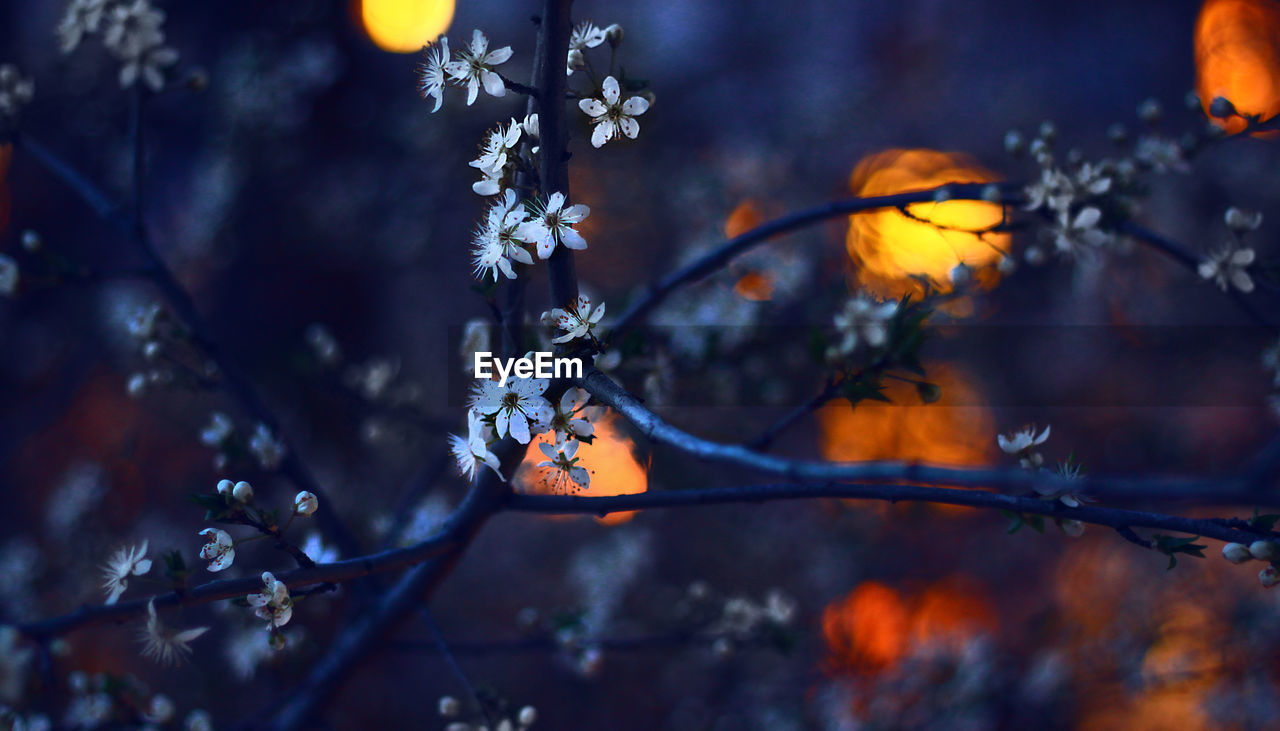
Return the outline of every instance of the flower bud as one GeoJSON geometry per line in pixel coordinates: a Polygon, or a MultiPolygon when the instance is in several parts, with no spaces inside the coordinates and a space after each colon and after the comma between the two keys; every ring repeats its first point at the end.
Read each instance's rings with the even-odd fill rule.
{"type": "Polygon", "coordinates": [[[1149,98],[1142,103],[1138,109],[1138,116],[1145,122],[1153,124],[1157,122],[1161,119],[1163,110],[1159,101],[1153,98],[1149,98]]]}
{"type": "Polygon", "coordinates": [[[1003,141],[1004,148],[1007,153],[1014,155],[1021,154],[1025,148],[1025,142],[1022,134],[1017,130],[1008,130],[1005,135],[1003,141]]]}
{"type": "Polygon", "coordinates": [[[438,701],[438,712],[440,716],[447,718],[456,717],[460,710],[460,704],[458,700],[451,696],[443,696],[438,701]]]}
{"type": "Polygon", "coordinates": [[[21,235],[21,243],[23,248],[29,252],[38,252],[42,247],[42,240],[39,234],[32,230],[24,230],[21,235]]]}
{"type": "Polygon", "coordinates": [[[1232,117],[1237,115],[1237,111],[1232,102],[1224,97],[1219,96],[1213,98],[1210,104],[1209,111],[1210,116],[1217,118],[1223,118],[1232,117]]]}
{"type": "Polygon", "coordinates": [[[1258,540],[1249,545],[1249,552],[1255,559],[1269,561],[1280,559],[1280,546],[1275,541],[1267,540],[1258,540]]]}
{"type": "Polygon", "coordinates": [[[308,491],[301,491],[295,497],[295,512],[301,515],[308,516],[314,513],[318,508],[318,499],[316,495],[308,491]]]}
{"type": "Polygon", "coordinates": [[[1259,575],[1259,579],[1262,585],[1266,588],[1271,588],[1280,582],[1280,570],[1273,565],[1269,565],[1260,571],[1259,575]]]}
{"type": "Polygon", "coordinates": [[[604,29],[607,42],[615,49],[622,43],[624,36],[623,28],[618,24],[614,23],[604,29]]]}
{"type": "Polygon", "coordinates": [[[1225,559],[1234,564],[1239,564],[1251,559],[1252,555],[1248,547],[1240,543],[1228,543],[1223,546],[1222,552],[1225,559]]]}
{"type": "Polygon", "coordinates": [[[970,283],[972,276],[972,270],[966,265],[961,263],[951,269],[950,274],[950,278],[952,283],[955,287],[962,288],[970,283]]]}
{"type": "Polygon", "coordinates": [[[147,378],[145,374],[141,373],[132,373],[127,381],[126,388],[128,395],[135,398],[141,396],[145,391],[147,384],[147,378]]]}
{"type": "Polygon", "coordinates": [[[525,706],[519,710],[517,721],[523,726],[530,726],[537,720],[537,710],[532,706],[525,706]]]}
{"type": "Polygon", "coordinates": [[[1236,207],[1231,207],[1225,213],[1224,218],[1226,225],[1235,232],[1241,233],[1256,230],[1261,224],[1263,215],[1259,212],[1248,212],[1236,207]]]}
{"type": "Polygon", "coordinates": [[[1051,142],[1056,138],[1057,132],[1056,126],[1051,120],[1046,120],[1040,124],[1038,134],[1039,138],[1047,142],[1051,142]]]}
{"type": "Polygon", "coordinates": [[[944,185],[936,190],[933,196],[933,202],[944,202],[950,200],[953,196],[951,189],[944,185]]]}
{"type": "Polygon", "coordinates": [[[247,481],[242,481],[235,483],[232,492],[234,499],[242,503],[247,503],[252,502],[254,495],[252,486],[247,481]]]}
{"type": "Polygon", "coordinates": [[[234,483],[228,479],[223,479],[218,482],[217,489],[218,494],[229,497],[233,494],[234,483]]]}
{"type": "Polygon", "coordinates": [[[1085,527],[1084,523],[1080,521],[1072,519],[1061,519],[1059,526],[1063,533],[1071,537],[1079,537],[1084,534],[1085,527]]]}

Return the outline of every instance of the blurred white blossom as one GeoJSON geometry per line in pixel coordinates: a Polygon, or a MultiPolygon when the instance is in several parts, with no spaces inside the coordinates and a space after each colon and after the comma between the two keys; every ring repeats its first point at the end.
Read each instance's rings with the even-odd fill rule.
{"type": "Polygon", "coordinates": [[[129,576],[147,574],[150,570],[153,562],[146,557],[148,541],[144,540],[141,545],[134,547],[122,547],[116,551],[104,567],[104,577],[103,588],[108,593],[104,604],[115,604],[128,585],[127,580],[129,576]]]}

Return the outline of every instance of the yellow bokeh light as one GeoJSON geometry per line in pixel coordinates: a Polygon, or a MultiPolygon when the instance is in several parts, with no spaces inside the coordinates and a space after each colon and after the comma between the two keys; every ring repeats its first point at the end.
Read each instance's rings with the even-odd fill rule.
{"type": "MultiPolygon", "coordinates": [[[[1001,205],[979,201],[950,201],[913,204],[907,207],[910,217],[895,209],[882,209],[852,215],[845,245],[855,266],[857,282],[865,289],[884,298],[920,292],[922,287],[913,277],[926,277],[937,292],[951,291],[950,278],[952,270],[962,263],[975,270],[975,283],[989,287],[999,278],[994,268],[1010,249],[1010,236],[1006,233],[972,234],[969,230],[980,230],[1000,224],[1004,218],[1001,205]]],[[[928,189],[947,183],[996,182],[998,177],[961,155],[924,149],[892,149],[863,158],[851,175],[851,190],[858,196],[878,196],[928,189]]]]}
{"type": "Polygon", "coordinates": [[[399,53],[415,53],[449,29],[455,10],[455,0],[360,0],[360,17],[366,32],[371,40],[382,50],[399,53]]]}
{"type": "MultiPolygon", "coordinates": [[[[1197,70],[1197,90],[1206,114],[1214,97],[1223,97],[1229,100],[1241,115],[1255,115],[1265,119],[1280,113],[1280,4],[1273,0],[1206,0],[1196,23],[1195,36],[1195,55],[1197,70]]],[[[1240,117],[1216,120],[1232,133],[1243,131],[1246,121],[1240,117]]]]}

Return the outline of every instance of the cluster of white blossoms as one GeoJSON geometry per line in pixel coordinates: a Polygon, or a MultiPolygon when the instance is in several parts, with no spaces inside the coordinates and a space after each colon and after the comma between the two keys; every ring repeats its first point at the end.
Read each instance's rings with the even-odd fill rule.
{"type": "Polygon", "coordinates": [[[861,347],[877,348],[883,346],[887,340],[889,323],[898,311],[899,301],[880,302],[862,292],[847,301],[844,306],[834,317],[834,327],[837,340],[827,349],[827,358],[832,361],[850,356],[861,347]]]}
{"type": "Polygon", "coordinates": [[[21,75],[17,67],[11,64],[0,64],[0,131],[4,130],[14,122],[24,106],[30,102],[34,94],[34,83],[21,75]]]}
{"type": "MultiPolygon", "coordinates": [[[[495,731],[522,731],[532,726],[537,721],[537,710],[532,706],[525,705],[517,710],[514,717],[504,717],[493,722],[495,731]]],[[[443,696],[437,700],[437,711],[442,718],[451,719],[458,718],[463,709],[462,704],[457,698],[450,696],[443,696]]],[[[480,718],[474,724],[460,721],[451,722],[445,727],[445,731],[488,731],[490,721],[486,718],[480,718]]]]}
{"type": "Polygon", "coordinates": [[[566,197],[560,192],[552,193],[546,201],[521,201],[515,190],[508,188],[490,208],[472,238],[472,260],[474,272],[479,279],[491,277],[496,281],[500,273],[510,279],[518,278],[514,263],[529,265],[534,263],[533,254],[544,260],[550,257],[558,245],[575,250],[587,249],[587,243],[575,227],[590,215],[590,209],[581,203],[565,207],[566,197]]]}
{"type": "Polygon", "coordinates": [[[176,50],[166,46],[163,25],[165,17],[164,12],[153,7],[148,0],[71,0],[57,29],[63,53],[72,53],[86,37],[100,35],[103,44],[121,63],[119,80],[122,87],[129,88],[140,80],[153,91],[160,91],[165,86],[164,71],[178,62],[179,55],[176,50]]]}
{"type": "Polygon", "coordinates": [[[1234,564],[1240,564],[1252,560],[1265,561],[1269,564],[1261,570],[1259,574],[1260,583],[1268,589],[1280,583],[1280,542],[1273,540],[1257,540],[1248,545],[1240,543],[1228,543],[1224,545],[1222,552],[1225,559],[1234,564]]]}
{"type": "Polygon", "coordinates": [[[424,98],[433,98],[435,102],[432,112],[438,111],[442,105],[444,89],[448,86],[466,87],[468,92],[467,105],[472,105],[476,100],[481,86],[492,97],[503,97],[506,93],[506,86],[500,75],[493,69],[509,60],[513,52],[509,46],[489,51],[489,39],[477,28],[468,46],[451,58],[448,38],[441,36],[435,44],[431,44],[424,48],[426,59],[420,68],[420,92],[424,98]]]}
{"type": "Polygon", "coordinates": [[[1199,265],[1197,271],[1202,278],[1215,284],[1224,291],[1234,288],[1246,294],[1254,289],[1254,283],[1247,269],[1254,263],[1256,256],[1252,248],[1244,246],[1243,239],[1245,234],[1258,229],[1262,221],[1262,213],[1244,211],[1238,208],[1232,207],[1227,210],[1224,216],[1224,220],[1232,235],[1232,239],[1227,243],[1210,254],[1199,265]]]}
{"type": "Polygon", "coordinates": [[[491,380],[479,380],[474,387],[469,402],[467,436],[449,435],[450,447],[460,473],[473,480],[482,466],[487,466],[503,480],[498,458],[490,449],[498,439],[508,436],[521,444],[529,444],[535,436],[549,432],[553,434],[552,442],[538,445],[548,460],[538,466],[549,468],[548,478],[559,492],[589,486],[589,472],[578,464],[577,452],[580,439],[591,439],[594,429],[584,412],[589,396],[584,390],[574,387],[565,390],[555,407],[543,396],[550,384],[548,379],[512,377],[503,385],[491,380]]]}
{"type": "MultiPolygon", "coordinates": [[[[248,524],[258,525],[262,530],[267,527],[260,515],[250,510],[255,498],[254,490],[250,482],[221,479],[216,486],[216,492],[221,500],[215,499],[215,505],[234,512],[248,520],[248,524]]],[[[224,570],[234,563],[237,543],[227,531],[216,528],[204,528],[198,534],[207,538],[199,554],[202,559],[209,561],[208,570],[213,573],[224,570]]],[[[309,516],[315,513],[319,506],[318,498],[314,493],[305,490],[297,493],[294,499],[291,519],[298,516],[309,516]]]]}
{"type": "MultiPolygon", "coordinates": [[[[1132,164],[1122,165],[1108,159],[1093,163],[1079,160],[1077,155],[1068,155],[1067,164],[1060,166],[1052,151],[1056,130],[1050,123],[1041,126],[1040,133],[1030,146],[1030,151],[1040,170],[1039,179],[1025,187],[1025,211],[1042,211],[1050,222],[1041,235],[1051,243],[1053,252],[1065,257],[1072,257],[1103,247],[1113,241],[1113,235],[1098,226],[1102,219],[1102,199],[1111,193],[1115,178],[1127,179],[1135,173],[1132,164]]],[[[1043,252],[1033,247],[1027,251],[1028,262],[1035,264],[1043,259],[1043,252]]],[[[1021,146],[1020,136],[1011,138],[1006,136],[1006,148],[1016,152],[1021,146]]]]}

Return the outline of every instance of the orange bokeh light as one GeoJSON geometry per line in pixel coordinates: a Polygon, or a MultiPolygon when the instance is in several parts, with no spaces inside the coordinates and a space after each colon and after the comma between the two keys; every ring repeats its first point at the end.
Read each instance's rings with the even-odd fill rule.
{"type": "Polygon", "coordinates": [[[414,53],[447,31],[453,18],[455,10],[455,0],[359,0],[360,19],[367,35],[382,50],[398,53],[414,53]]]}
{"type": "Polygon", "coordinates": [[[986,601],[965,586],[962,580],[948,578],[914,595],[906,596],[892,587],[872,581],[862,583],[847,595],[829,604],[822,613],[822,629],[828,652],[827,668],[833,672],[874,673],[891,667],[913,650],[941,645],[958,647],[976,633],[993,630],[996,625],[995,614],[986,601]]]}
{"type": "MultiPolygon", "coordinates": [[[[1006,233],[969,234],[1003,222],[1002,205],[980,201],[950,201],[913,204],[907,208],[912,218],[893,208],[852,214],[845,245],[856,269],[855,278],[863,288],[883,298],[921,292],[921,284],[911,277],[926,277],[938,292],[951,291],[950,273],[961,262],[976,271],[974,281],[981,286],[991,287],[999,277],[994,267],[1010,249],[1010,236],[1006,233]],[[939,226],[963,230],[945,230],[939,226]]],[[[850,182],[852,192],[860,196],[879,196],[932,188],[947,183],[995,182],[1000,178],[963,155],[924,149],[890,149],[864,158],[853,171],[850,182]]]]}
{"type": "MultiPolygon", "coordinates": [[[[647,492],[647,470],[634,456],[634,442],[617,428],[618,415],[607,411],[603,417],[593,421],[595,437],[592,443],[582,443],[577,453],[580,465],[590,472],[590,484],[588,488],[575,494],[594,497],[647,492]]],[[[537,445],[552,442],[551,434],[542,434],[532,440],[514,479],[516,490],[528,494],[554,494],[551,481],[546,479],[549,468],[537,466],[547,458],[537,445]]],[[[595,520],[609,526],[625,522],[634,518],[634,511],[613,513],[595,520]]]]}
{"type": "MultiPolygon", "coordinates": [[[[1255,115],[1265,119],[1280,113],[1280,3],[1273,0],[1205,0],[1195,27],[1195,56],[1197,71],[1197,90],[1206,114],[1214,97],[1227,98],[1241,115],[1255,115]]],[[[1239,133],[1247,123],[1241,116],[1216,120],[1230,133],[1239,133]]]]}
{"type": "Polygon", "coordinates": [[[979,405],[978,393],[961,373],[952,368],[933,366],[928,368],[928,380],[941,387],[941,398],[933,404],[921,404],[913,385],[894,380],[886,380],[885,393],[893,403],[864,400],[854,408],[845,400],[834,400],[818,412],[822,453],[825,459],[833,461],[853,461],[891,459],[959,466],[989,464],[995,443],[993,418],[987,408],[979,405]]]}

